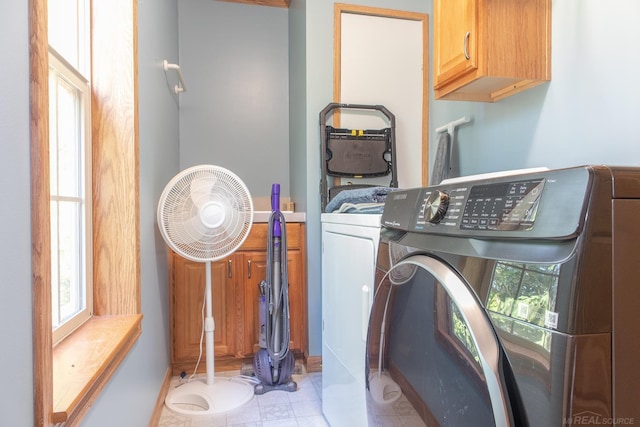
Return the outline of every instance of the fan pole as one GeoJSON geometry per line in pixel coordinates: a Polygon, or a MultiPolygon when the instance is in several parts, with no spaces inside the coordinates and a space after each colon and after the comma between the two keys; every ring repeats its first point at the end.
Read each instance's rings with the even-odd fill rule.
{"type": "Polygon", "coordinates": [[[205,324],[205,341],[206,345],[205,349],[206,367],[206,381],[207,385],[213,385],[214,381],[214,334],[215,326],[212,311],[212,289],[211,266],[211,261],[205,261],[205,300],[206,311],[205,324]]]}

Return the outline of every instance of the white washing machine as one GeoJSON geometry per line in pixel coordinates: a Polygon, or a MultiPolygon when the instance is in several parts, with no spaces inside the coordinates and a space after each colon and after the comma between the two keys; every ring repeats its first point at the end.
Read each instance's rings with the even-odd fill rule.
{"type": "Polygon", "coordinates": [[[366,426],[365,375],[365,351],[370,308],[373,300],[376,267],[375,262],[380,234],[380,214],[323,213],[321,217],[322,225],[322,376],[322,396],[323,414],[332,427],[348,426],[353,427],[366,426]]]}

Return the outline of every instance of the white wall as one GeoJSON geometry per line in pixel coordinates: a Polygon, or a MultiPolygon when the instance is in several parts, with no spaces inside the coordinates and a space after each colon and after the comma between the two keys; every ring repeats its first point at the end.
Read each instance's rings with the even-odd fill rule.
{"type": "Polygon", "coordinates": [[[0,157],[0,197],[2,207],[0,215],[0,287],[2,294],[0,301],[0,337],[2,344],[0,355],[0,366],[4,367],[4,386],[0,388],[0,411],[3,425],[21,426],[33,425],[33,388],[31,272],[29,123],[29,91],[28,2],[3,2],[3,12],[0,16],[0,64],[3,77],[0,81],[0,146],[2,153],[0,157]]]}

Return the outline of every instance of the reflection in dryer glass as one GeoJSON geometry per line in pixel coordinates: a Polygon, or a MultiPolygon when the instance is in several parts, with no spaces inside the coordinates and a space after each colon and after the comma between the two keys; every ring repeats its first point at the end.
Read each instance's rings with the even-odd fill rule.
{"type": "Polygon", "coordinates": [[[468,353],[473,361],[480,367],[480,360],[477,348],[470,333],[468,326],[464,320],[460,311],[455,304],[449,300],[451,322],[452,328],[450,332],[465,348],[467,353],[468,353]]]}
{"type": "Polygon", "coordinates": [[[500,328],[545,347],[549,346],[545,338],[549,336],[540,328],[523,327],[519,322],[510,322],[509,318],[519,319],[533,325],[555,329],[554,320],[558,317],[555,312],[560,264],[523,264],[504,262],[496,262],[486,305],[488,310],[508,317],[493,317],[494,321],[500,328]]]}
{"type": "Polygon", "coordinates": [[[442,283],[423,267],[413,266],[411,273],[399,281],[391,280],[391,274],[379,284],[371,313],[371,319],[367,349],[367,363],[368,383],[367,404],[369,425],[417,425],[437,426],[494,425],[490,394],[484,372],[479,363],[478,351],[469,326],[442,283]]]}

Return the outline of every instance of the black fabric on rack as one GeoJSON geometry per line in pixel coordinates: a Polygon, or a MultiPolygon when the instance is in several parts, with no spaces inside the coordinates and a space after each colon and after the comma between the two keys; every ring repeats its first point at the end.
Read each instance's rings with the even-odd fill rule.
{"type": "Polygon", "coordinates": [[[451,151],[452,139],[450,134],[446,131],[441,133],[438,139],[438,144],[433,166],[433,170],[431,175],[431,179],[428,185],[436,185],[442,182],[442,180],[449,178],[451,169],[451,151]]]}

